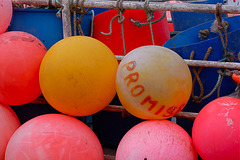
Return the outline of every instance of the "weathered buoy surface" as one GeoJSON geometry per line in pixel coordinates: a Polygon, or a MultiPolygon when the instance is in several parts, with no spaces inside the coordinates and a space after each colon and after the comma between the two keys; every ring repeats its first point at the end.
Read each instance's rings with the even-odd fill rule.
{"type": "Polygon", "coordinates": [[[116,58],[109,48],[101,42],[91,37],[79,36],[74,36],[62,40],[58,42],[50,48],[43,60],[40,69],[40,85],[43,95],[52,107],[63,113],[75,116],[85,116],[93,114],[101,110],[108,105],[116,94],[116,84],[115,86],[116,73],[118,65],[116,58]]]}
{"type": "Polygon", "coordinates": [[[38,160],[42,159],[47,160],[78,160],[82,159],[87,160],[103,160],[103,151],[100,143],[97,137],[91,129],[79,120],[69,116],[58,114],[46,114],[34,118],[24,123],[13,135],[10,140],[6,150],[5,160],[24,160],[29,159],[34,160],[38,160]]]}
{"type": "Polygon", "coordinates": [[[41,62],[47,50],[40,40],[34,36],[25,32],[15,31],[10,31],[12,32],[7,32],[0,35],[0,71],[1,69],[0,76],[0,103],[11,105],[20,105],[28,103],[32,101],[42,94],[39,85],[39,70],[41,62]]]}
{"type": "Polygon", "coordinates": [[[117,91],[118,96],[122,104],[128,112],[132,114],[137,117],[144,119],[165,119],[173,116],[179,112],[184,108],[188,101],[190,97],[192,86],[192,80],[190,71],[187,65],[184,61],[178,54],[173,51],[164,47],[158,46],[144,46],[133,50],[126,55],[121,62],[118,68],[117,73],[116,79],[117,91]]]}
{"type": "Polygon", "coordinates": [[[20,122],[17,116],[13,110],[7,105],[0,104],[0,139],[0,160],[4,160],[5,151],[7,146],[8,142],[10,139],[13,133],[17,130],[20,125],[20,122]]]}
{"type": "Polygon", "coordinates": [[[126,133],[120,142],[119,147],[118,145],[116,156],[116,160],[175,160],[179,159],[186,160],[197,160],[197,155],[193,145],[192,140],[185,130],[176,124],[170,121],[166,120],[149,120],[151,121],[146,121],[139,124],[135,126],[126,133]]]}
{"type": "Polygon", "coordinates": [[[199,113],[194,122],[192,131],[192,135],[193,141],[197,151],[201,157],[205,160],[224,160],[228,159],[235,160],[239,160],[240,158],[240,100],[237,98],[231,97],[225,96],[227,97],[221,97],[212,101],[205,106],[199,113]]]}
{"type": "Polygon", "coordinates": [[[1,18],[0,23],[0,34],[4,33],[7,29],[10,24],[12,17],[13,8],[12,7],[12,1],[10,0],[0,0],[0,20],[1,18]]]}

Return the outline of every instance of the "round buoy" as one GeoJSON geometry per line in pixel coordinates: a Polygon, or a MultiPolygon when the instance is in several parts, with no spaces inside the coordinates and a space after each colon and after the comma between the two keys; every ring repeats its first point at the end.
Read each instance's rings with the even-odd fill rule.
{"type": "Polygon", "coordinates": [[[12,1],[10,0],[0,0],[0,34],[4,33],[7,29],[10,24],[12,17],[13,8],[12,7],[12,1]]]}
{"type": "Polygon", "coordinates": [[[115,76],[118,65],[116,58],[109,48],[101,42],[91,37],[79,36],[74,36],[62,40],[58,42],[50,48],[43,60],[40,69],[40,85],[43,95],[52,107],[63,113],[75,116],[85,116],[93,114],[101,110],[108,105],[116,94],[115,76]]]}
{"type": "Polygon", "coordinates": [[[104,160],[103,151],[100,143],[97,137],[91,129],[79,120],[69,116],[58,114],[46,114],[34,118],[24,123],[13,135],[8,143],[5,156],[5,160],[24,160],[28,159],[35,160],[33,159],[56,160],[96,160],[104,160]]]}
{"type": "Polygon", "coordinates": [[[0,104],[0,123],[1,121],[0,128],[0,160],[4,160],[5,151],[7,146],[8,142],[10,139],[12,135],[17,129],[20,125],[19,119],[18,118],[14,111],[7,105],[0,104]]]}
{"type": "Polygon", "coordinates": [[[190,97],[192,85],[191,73],[187,65],[184,61],[178,54],[171,50],[160,46],[143,46],[132,51],[125,56],[118,67],[116,79],[117,91],[118,96],[122,104],[126,109],[130,113],[137,117],[144,119],[165,119],[173,116],[183,109],[188,101],[190,97]]]}
{"type": "Polygon", "coordinates": [[[20,105],[28,103],[32,101],[42,94],[39,85],[39,70],[42,59],[46,53],[46,49],[42,42],[38,39],[32,35],[24,32],[16,31],[10,31],[12,32],[7,32],[0,35],[0,71],[1,69],[0,78],[0,102],[5,104],[12,105],[20,105]]]}
{"type": "Polygon", "coordinates": [[[239,160],[240,158],[240,99],[232,97],[225,96],[227,97],[221,97],[212,101],[205,106],[199,113],[196,118],[193,125],[192,134],[193,141],[197,151],[201,157],[205,160],[239,160]]]}
{"type": "Polygon", "coordinates": [[[130,129],[124,136],[120,142],[117,149],[116,156],[116,160],[128,160],[126,159],[133,160],[175,160],[179,159],[186,160],[197,160],[197,155],[193,146],[192,140],[185,130],[176,124],[170,121],[166,120],[149,120],[151,121],[146,121],[139,124],[130,129]]]}

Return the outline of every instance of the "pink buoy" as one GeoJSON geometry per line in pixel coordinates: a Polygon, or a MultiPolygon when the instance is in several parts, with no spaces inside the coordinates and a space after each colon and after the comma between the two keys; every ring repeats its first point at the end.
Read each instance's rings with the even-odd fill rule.
{"type": "Polygon", "coordinates": [[[9,142],[7,147],[5,156],[5,160],[24,160],[28,159],[33,160],[73,160],[104,160],[103,151],[101,145],[97,137],[91,129],[86,125],[79,120],[69,116],[58,114],[46,114],[34,118],[30,120],[25,123],[14,133],[9,142]]]}
{"type": "Polygon", "coordinates": [[[19,119],[18,118],[14,111],[7,105],[0,104],[0,160],[4,160],[5,151],[7,146],[8,142],[10,139],[12,135],[17,129],[20,125],[19,119]]]}
{"type": "Polygon", "coordinates": [[[192,131],[192,135],[193,141],[197,151],[201,157],[205,160],[240,160],[240,99],[232,97],[225,96],[227,97],[222,97],[214,100],[207,104],[199,113],[194,122],[192,131]]]}
{"type": "Polygon", "coordinates": [[[12,16],[12,1],[10,0],[0,0],[0,34],[4,33],[10,24],[12,16]]]}
{"type": "MultiPolygon", "coordinates": [[[[147,16],[144,10],[125,10],[123,14],[124,18],[123,24],[124,32],[124,38],[125,42],[126,52],[127,53],[136,48],[146,45],[152,45],[152,39],[150,25],[141,25],[139,27],[137,22],[135,26],[135,24],[132,22],[137,21],[140,23],[147,23],[147,16]]],[[[112,31],[111,35],[103,35],[102,33],[110,33],[110,22],[114,16],[118,15],[118,12],[114,9],[115,10],[110,10],[99,14],[95,16],[94,21],[93,33],[93,37],[99,40],[109,47],[115,55],[124,55],[123,42],[121,25],[118,21],[118,18],[114,19],[112,25],[112,31]]],[[[152,29],[153,33],[154,41],[156,45],[162,45],[170,38],[170,34],[166,16],[163,19],[156,23],[152,23],[152,29]]],[[[159,19],[164,15],[164,11],[154,11],[154,17],[151,21],[155,21],[159,19]]]]}
{"type": "Polygon", "coordinates": [[[185,130],[176,124],[170,121],[166,120],[149,120],[151,121],[146,121],[139,124],[135,126],[126,133],[120,142],[119,147],[118,145],[116,156],[116,160],[181,160],[197,160],[197,155],[193,146],[192,140],[185,130]]]}
{"type": "Polygon", "coordinates": [[[12,32],[7,32],[0,35],[0,71],[1,69],[0,76],[0,102],[5,104],[12,105],[20,105],[28,103],[32,101],[38,97],[41,93],[39,82],[39,70],[41,62],[47,50],[41,41],[32,35],[24,32],[16,31],[10,31],[12,32]]]}

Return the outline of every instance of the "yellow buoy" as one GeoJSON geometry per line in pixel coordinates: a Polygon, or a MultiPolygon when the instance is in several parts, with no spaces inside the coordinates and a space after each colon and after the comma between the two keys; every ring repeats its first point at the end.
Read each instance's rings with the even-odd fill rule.
{"type": "Polygon", "coordinates": [[[126,109],[130,113],[137,117],[144,119],[165,119],[173,116],[179,112],[184,108],[190,97],[192,86],[192,80],[190,70],[185,62],[178,54],[171,50],[164,47],[158,46],[144,46],[133,50],[126,55],[123,59],[118,67],[116,79],[117,91],[118,96],[122,104],[126,109]]]}
{"type": "Polygon", "coordinates": [[[115,78],[118,65],[116,58],[110,49],[103,43],[93,38],[84,36],[73,36],[60,41],[51,47],[43,59],[41,64],[39,77],[40,81],[40,87],[44,96],[50,105],[57,110],[63,113],[74,116],[85,116],[93,114],[101,110],[108,105],[116,94],[115,78]]]}

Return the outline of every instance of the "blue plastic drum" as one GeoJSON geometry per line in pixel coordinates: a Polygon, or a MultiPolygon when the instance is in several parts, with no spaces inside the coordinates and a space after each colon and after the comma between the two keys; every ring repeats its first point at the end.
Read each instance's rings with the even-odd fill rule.
{"type": "MultiPolygon", "coordinates": [[[[60,40],[63,39],[63,34],[62,19],[56,17],[56,13],[59,11],[55,9],[14,9],[13,14],[12,20],[9,29],[9,31],[23,31],[31,34],[35,36],[43,42],[47,49],[48,49],[54,44],[60,40]]],[[[93,16],[93,12],[91,11],[90,11],[83,17],[81,25],[84,35],[89,36],[90,36],[91,30],[91,24],[93,16]]],[[[109,9],[93,9],[94,13],[94,15],[98,14],[107,10],[109,9]]],[[[72,27],[73,25],[73,14],[71,18],[72,22],[72,27]]],[[[80,17],[79,13],[76,17],[80,17]]]]}
{"type": "MultiPolygon", "coordinates": [[[[174,29],[174,31],[183,31],[190,28],[195,26],[212,20],[216,18],[215,17],[214,13],[207,13],[189,12],[171,12],[172,21],[174,29]]],[[[215,4],[220,3],[224,4],[224,1],[222,0],[205,0],[203,1],[198,1],[188,2],[191,4],[215,4]]],[[[226,17],[226,14],[223,14],[223,17],[226,17]]]]}

